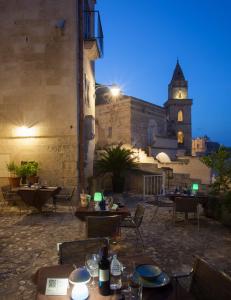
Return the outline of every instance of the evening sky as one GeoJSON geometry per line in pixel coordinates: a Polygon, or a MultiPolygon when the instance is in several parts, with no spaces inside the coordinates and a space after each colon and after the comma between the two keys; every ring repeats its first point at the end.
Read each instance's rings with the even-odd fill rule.
{"type": "Polygon", "coordinates": [[[189,98],[193,99],[192,119],[193,125],[193,137],[207,135],[213,140],[231,147],[231,113],[230,109],[231,91],[231,0],[225,0],[104,0],[97,0],[97,7],[100,11],[104,34],[104,57],[96,62],[96,81],[103,84],[117,83],[121,85],[124,93],[162,106],[167,99],[167,87],[170,80],[178,58],[189,85],[189,98]]]}

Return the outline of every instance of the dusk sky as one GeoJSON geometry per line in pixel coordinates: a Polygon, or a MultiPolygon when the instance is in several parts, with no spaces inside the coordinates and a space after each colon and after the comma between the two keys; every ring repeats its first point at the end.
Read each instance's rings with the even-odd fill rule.
{"type": "Polygon", "coordinates": [[[104,57],[96,62],[96,81],[103,84],[118,83],[122,88],[124,94],[133,96],[162,106],[167,99],[167,88],[178,58],[189,85],[189,98],[193,98],[192,117],[193,137],[207,135],[213,140],[221,143],[227,146],[231,146],[231,112],[230,108],[231,96],[231,0],[225,0],[104,0],[97,0],[97,7],[100,11],[104,34],[104,57]]]}

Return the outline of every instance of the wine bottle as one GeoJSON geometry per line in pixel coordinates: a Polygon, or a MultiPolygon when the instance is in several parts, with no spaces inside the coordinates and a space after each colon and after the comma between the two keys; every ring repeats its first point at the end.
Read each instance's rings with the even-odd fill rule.
{"type": "Polygon", "coordinates": [[[105,245],[102,249],[102,253],[101,258],[99,262],[99,291],[101,295],[105,296],[110,295],[110,263],[108,259],[108,249],[105,245]]]}

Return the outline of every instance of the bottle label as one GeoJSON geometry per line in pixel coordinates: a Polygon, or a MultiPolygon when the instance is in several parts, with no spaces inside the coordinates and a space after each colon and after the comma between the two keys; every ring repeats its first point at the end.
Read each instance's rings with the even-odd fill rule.
{"type": "Polygon", "coordinates": [[[109,270],[101,270],[100,268],[99,273],[99,281],[106,282],[104,281],[109,281],[109,270]]]}

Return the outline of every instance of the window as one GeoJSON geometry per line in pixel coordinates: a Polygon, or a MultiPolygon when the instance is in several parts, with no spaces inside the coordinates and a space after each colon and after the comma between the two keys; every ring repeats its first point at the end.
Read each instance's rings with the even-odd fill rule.
{"type": "Polygon", "coordinates": [[[112,138],[112,127],[109,127],[108,130],[108,138],[112,138]]]}
{"type": "Polygon", "coordinates": [[[178,113],[177,121],[180,122],[184,121],[183,120],[183,111],[181,110],[179,110],[178,113]]]}
{"type": "Polygon", "coordinates": [[[183,144],[184,142],[184,135],[182,131],[178,131],[177,136],[178,144],[183,144]]]}

